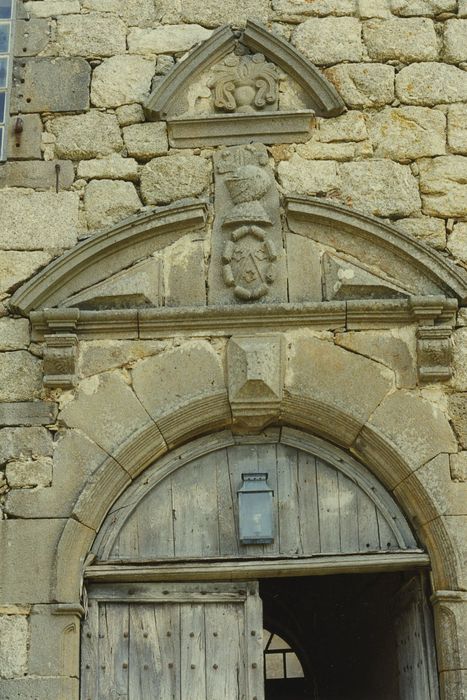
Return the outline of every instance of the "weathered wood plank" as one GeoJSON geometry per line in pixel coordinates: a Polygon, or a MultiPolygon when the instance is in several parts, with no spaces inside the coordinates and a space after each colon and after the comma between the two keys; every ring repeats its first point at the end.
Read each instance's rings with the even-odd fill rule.
{"type": "Polygon", "coordinates": [[[308,453],[298,452],[297,481],[297,493],[299,501],[299,512],[301,547],[301,553],[306,554],[320,553],[320,540],[316,465],[316,458],[308,453]]]}
{"type": "Polygon", "coordinates": [[[245,674],[248,685],[246,697],[251,698],[255,697],[259,700],[264,700],[263,638],[262,637],[263,626],[262,603],[259,593],[258,583],[255,581],[254,587],[247,599],[245,606],[245,639],[247,651],[247,660],[246,667],[249,671],[245,674]]]}
{"type": "Polygon", "coordinates": [[[338,485],[338,479],[336,470],[320,460],[316,460],[317,470],[317,483],[318,501],[320,544],[321,552],[325,553],[340,552],[340,527],[338,485]]]}
{"type": "Polygon", "coordinates": [[[214,700],[242,700],[245,696],[245,653],[244,642],[245,638],[244,621],[244,605],[226,604],[228,605],[206,605],[205,610],[206,657],[206,690],[207,698],[214,700]]]}
{"type": "MultiPolygon", "coordinates": [[[[254,444],[244,444],[232,446],[227,449],[232,499],[234,510],[234,515],[236,527],[238,528],[238,498],[237,493],[242,484],[242,473],[252,473],[260,471],[258,460],[258,445],[254,444]]],[[[264,552],[264,545],[243,545],[239,543],[239,551],[241,556],[262,556],[264,552]]]]}
{"type": "Polygon", "coordinates": [[[99,626],[99,607],[97,601],[90,601],[86,617],[82,624],[81,633],[81,694],[80,696],[81,700],[89,700],[93,698],[98,698],[98,677],[99,671],[98,666],[99,626]]]}
{"type": "Polygon", "coordinates": [[[398,548],[398,543],[396,538],[393,532],[388,523],[384,517],[381,512],[377,511],[377,521],[378,525],[379,537],[380,548],[384,550],[387,549],[394,549],[398,548]]]}
{"type": "Polygon", "coordinates": [[[40,401],[34,401],[30,402],[14,402],[0,403],[0,427],[19,426],[36,426],[49,425],[55,422],[58,412],[58,405],[52,402],[40,401]]]}
{"type": "Polygon", "coordinates": [[[108,602],[99,605],[99,669],[98,700],[128,700],[128,676],[129,654],[129,610],[127,604],[118,604],[108,602]]]}
{"type": "Polygon", "coordinates": [[[160,647],[157,641],[157,635],[155,613],[155,607],[152,603],[148,605],[130,605],[130,637],[129,690],[129,700],[145,700],[152,697],[161,697],[161,677],[163,672],[160,647]]]}
{"type": "Polygon", "coordinates": [[[195,698],[199,700],[212,700],[206,696],[206,676],[205,669],[206,661],[204,605],[193,604],[181,606],[180,631],[181,653],[181,700],[191,700],[195,698]]]}
{"type": "Polygon", "coordinates": [[[268,483],[273,491],[273,523],[274,539],[273,543],[264,545],[263,550],[265,555],[280,554],[280,528],[279,519],[278,496],[277,452],[276,444],[267,444],[257,445],[258,465],[258,470],[268,474],[268,483]]]}
{"type": "Polygon", "coordinates": [[[215,454],[216,459],[215,464],[215,469],[217,484],[217,504],[219,535],[219,544],[221,556],[226,555],[238,554],[238,536],[235,518],[235,510],[236,494],[232,493],[229,471],[228,453],[226,449],[215,454]]]}
{"type": "Polygon", "coordinates": [[[340,518],[340,546],[342,552],[357,552],[359,548],[358,517],[357,494],[357,488],[356,484],[340,471],[338,477],[339,504],[340,518]]]}
{"type": "Polygon", "coordinates": [[[358,507],[358,520],[359,542],[359,551],[372,550],[377,550],[379,547],[379,535],[375,505],[363,491],[359,490],[357,495],[358,507]]]}
{"type": "Polygon", "coordinates": [[[284,555],[297,555],[303,552],[298,490],[298,457],[296,449],[278,443],[277,448],[277,492],[276,496],[279,518],[279,529],[278,536],[280,553],[284,555]]]}

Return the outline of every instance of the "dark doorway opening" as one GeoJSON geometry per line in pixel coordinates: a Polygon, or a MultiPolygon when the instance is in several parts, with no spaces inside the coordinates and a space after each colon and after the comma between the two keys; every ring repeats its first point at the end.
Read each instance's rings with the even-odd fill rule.
{"type": "MultiPolygon", "coordinates": [[[[434,657],[434,649],[421,648],[433,644],[429,620],[419,623],[415,617],[401,627],[400,619],[406,615],[413,615],[414,605],[409,612],[400,610],[401,593],[414,583],[420,591],[420,574],[396,573],[381,573],[315,577],[265,579],[260,582],[260,594],[263,601],[264,629],[279,636],[296,656],[303,670],[303,678],[268,677],[266,654],[265,659],[265,700],[405,700],[404,682],[414,688],[420,682],[416,674],[429,676],[433,669],[425,668],[434,657]]],[[[430,691],[423,698],[437,697],[437,691],[430,691]]]]}

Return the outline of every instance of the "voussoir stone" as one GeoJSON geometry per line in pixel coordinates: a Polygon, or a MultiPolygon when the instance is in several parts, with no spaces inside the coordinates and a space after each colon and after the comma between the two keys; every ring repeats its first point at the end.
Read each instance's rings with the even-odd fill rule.
{"type": "MultiPolygon", "coordinates": [[[[225,0],[221,3],[216,0],[204,0],[202,7],[203,26],[214,27],[227,23],[237,26],[243,26],[248,18],[267,22],[269,15],[269,4],[268,0],[225,0]]],[[[199,0],[183,0],[181,10],[183,22],[194,23],[199,22],[200,18],[200,7],[199,0]]]]}
{"type": "Polygon", "coordinates": [[[188,24],[186,25],[166,25],[152,29],[147,29],[135,28],[130,30],[128,36],[128,44],[129,52],[135,54],[150,55],[162,53],[178,53],[187,51],[198,43],[207,39],[211,35],[211,31],[197,24],[188,24]]]}
{"type": "Polygon", "coordinates": [[[444,50],[443,57],[448,62],[455,63],[467,61],[467,19],[452,19],[445,22],[444,35],[444,50]]]}
{"type": "Polygon", "coordinates": [[[402,69],[396,77],[396,95],[402,103],[431,106],[439,104],[467,101],[467,77],[466,72],[454,66],[431,62],[421,62],[412,64],[402,69]]]}
{"type": "Polygon", "coordinates": [[[104,180],[93,180],[86,186],[84,200],[86,215],[88,226],[91,230],[109,226],[135,213],[142,207],[134,183],[115,180],[104,180]]]}
{"type": "Polygon", "coordinates": [[[306,160],[299,155],[294,154],[290,160],[279,162],[278,171],[279,180],[284,190],[288,194],[315,195],[328,193],[337,190],[339,186],[339,179],[337,165],[336,161],[320,160],[306,160]]]}
{"type": "Polygon", "coordinates": [[[40,250],[46,248],[67,248],[72,246],[76,243],[79,232],[78,210],[79,204],[79,194],[71,192],[34,192],[20,188],[0,191],[0,249],[11,250],[40,250]]]}
{"type": "Polygon", "coordinates": [[[448,144],[451,151],[457,154],[467,154],[467,104],[456,104],[449,107],[448,114],[448,144]]]}
{"type": "Polygon", "coordinates": [[[414,16],[435,16],[444,12],[452,12],[456,10],[456,0],[390,0],[391,9],[394,14],[405,17],[414,16]]]}
{"type": "Polygon", "coordinates": [[[122,150],[123,144],[117,119],[115,115],[102,112],[93,110],[85,114],[59,117],[49,121],[48,130],[56,136],[55,151],[57,156],[76,160],[106,156],[122,150]]]}
{"type": "Polygon", "coordinates": [[[4,615],[0,614],[0,638],[3,642],[0,646],[0,678],[9,679],[25,675],[27,671],[28,653],[28,618],[24,615],[4,615]]]}
{"type": "Polygon", "coordinates": [[[358,162],[339,164],[340,176],[340,185],[342,200],[348,205],[365,212],[384,217],[389,216],[408,216],[416,211],[420,211],[421,204],[417,181],[412,174],[409,166],[403,165],[385,160],[370,160],[358,162]]]}
{"type": "Polygon", "coordinates": [[[132,158],[124,158],[117,154],[111,154],[113,155],[100,159],[84,160],[79,163],[78,168],[78,177],[86,179],[118,179],[136,181],[139,179],[139,167],[137,162],[132,158]]]}
{"type": "Polygon", "coordinates": [[[123,21],[118,18],[107,13],[100,13],[94,12],[88,14],[66,15],[59,18],[57,24],[57,42],[61,53],[65,55],[74,56],[78,55],[88,58],[112,56],[116,54],[123,54],[126,50],[126,27],[123,21]]]}
{"type": "Polygon", "coordinates": [[[168,145],[167,128],[165,122],[147,122],[149,123],[133,124],[128,126],[123,129],[123,138],[128,155],[143,160],[147,160],[158,156],[167,154],[168,150],[168,145]]]}
{"type": "Polygon", "coordinates": [[[467,449],[467,404],[465,392],[450,394],[448,398],[448,411],[456,434],[461,446],[465,449],[467,449]]]}
{"type": "Polygon", "coordinates": [[[299,51],[315,64],[322,65],[338,63],[342,61],[360,61],[363,54],[363,45],[361,39],[361,30],[359,20],[351,17],[326,17],[324,18],[311,18],[299,26],[292,34],[292,41],[299,51]]]}
{"type": "Polygon", "coordinates": [[[143,167],[141,174],[141,193],[145,204],[166,204],[179,199],[198,196],[203,193],[210,184],[211,176],[211,166],[209,161],[199,156],[181,156],[177,155],[157,158],[153,159],[143,167]]]}
{"type": "Polygon", "coordinates": [[[124,56],[114,56],[105,60],[94,69],[91,86],[91,102],[98,107],[117,107],[125,104],[143,102],[149,94],[156,63],[155,59],[126,55],[124,56]]]}
{"type": "Polygon", "coordinates": [[[449,155],[431,159],[423,159],[419,162],[420,176],[420,189],[422,196],[424,213],[434,216],[455,217],[467,217],[467,158],[459,155],[449,155]]]}
{"type": "Polygon", "coordinates": [[[32,399],[37,397],[42,387],[42,362],[37,358],[26,351],[20,350],[21,351],[8,352],[0,354],[0,401],[19,401],[32,399]]]}
{"type": "Polygon", "coordinates": [[[370,57],[379,61],[396,60],[403,62],[423,61],[436,60],[438,53],[437,39],[433,21],[426,18],[412,18],[410,19],[373,20],[364,23],[363,35],[370,57]]]}
{"type": "Polygon", "coordinates": [[[325,75],[334,85],[348,107],[358,109],[369,107],[377,107],[394,102],[394,82],[395,70],[392,66],[381,64],[361,63],[359,64],[344,64],[331,67],[325,71],[325,75]]]}
{"type": "Polygon", "coordinates": [[[453,377],[451,382],[456,391],[462,391],[467,392],[467,327],[463,327],[456,330],[452,335],[453,347],[453,377]]]}
{"type": "Polygon", "coordinates": [[[405,162],[419,158],[444,154],[446,150],[445,141],[446,119],[444,114],[440,111],[422,107],[405,106],[400,108],[387,108],[371,116],[369,122],[369,132],[375,151],[375,156],[405,162]]]}

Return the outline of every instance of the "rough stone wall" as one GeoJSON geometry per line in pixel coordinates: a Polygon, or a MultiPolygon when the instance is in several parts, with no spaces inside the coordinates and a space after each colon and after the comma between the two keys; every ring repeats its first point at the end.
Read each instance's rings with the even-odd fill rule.
{"type": "MultiPolygon", "coordinates": [[[[51,260],[83,238],[140,210],[186,197],[212,195],[212,150],[170,149],[164,124],[145,122],[142,105],[153,84],[192,47],[225,22],[241,27],[246,17],[258,18],[290,41],[327,75],[346,103],[347,113],[333,119],[320,119],[308,143],[269,148],[282,192],[324,196],[395,222],[461,266],[467,267],[467,0],[101,0],[31,0],[20,7],[16,45],[18,64],[11,109],[22,114],[24,130],[19,141],[10,135],[9,161],[0,167],[0,483],[2,516],[0,541],[9,571],[0,584],[0,636],[5,641],[0,652],[0,675],[5,691],[26,698],[74,698],[76,680],[61,652],[63,629],[73,624],[67,616],[53,616],[51,585],[55,545],[84,483],[118,441],[118,434],[148,417],[132,375],[145,363],[154,363],[177,396],[186,390],[186,376],[170,375],[170,359],[180,346],[218,358],[220,368],[215,380],[223,385],[224,339],[110,340],[81,342],[79,363],[80,385],[76,392],[43,391],[40,345],[30,342],[28,320],[11,315],[7,302],[13,291],[51,260]],[[117,414],[94,428],[109,403],[118,407],[117,414]],[[54,641],[45,655],[44,634],[54,641]]],[[[467,519],[467,312],[461,308],[453,337],[454,369],[452,381],[419,389],[413,371],[414,341],[410,332],[369,331],[320,334],[314,342],[320,354],[343,352],[366,363],[365,373],[379,368],[388,383],[367,416],[386,398],[386,404],[373,419],[383,426],[392,420],[394,436],[403,429],[394,417],[419,398],[427,413],[414,411],[414,433],[420,424],[441,435],[438,453],[421,454],[416,466],[430,465],[422,475],[447,521],[462,556],[462,539],[467,519]],[[389,397],[396,388],[404,391],[404,401],[391,407],[389,397]],[[445,454],[442,463],[432,463],[439,452],[445,454]]],[[[410,436],[400,437],[401,449],[409,452],[414,448],[410,436]]],[[[204,382],[213,376],[201,365],[199,377],[204,382]]],[[[313,335],[303,330],[304,341],[292,336],[289,342],[304,343],[313,335]]],[[[349,395],[356,389],[349,376],[349,395]]]]}

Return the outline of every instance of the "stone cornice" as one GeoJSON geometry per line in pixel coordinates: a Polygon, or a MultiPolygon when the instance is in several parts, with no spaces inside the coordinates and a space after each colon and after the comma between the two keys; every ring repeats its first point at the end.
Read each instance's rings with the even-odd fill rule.
{"type": "Polygon", "coordinates": [[[286,202],[287,222],[293,232],[306,235],[306,224],[321,223],[333,228],[337,235],[341,231],[349,232],[357,238],[377,242],[382,248],[392,252],[397,257],[404,260],[426,278],[430,280],[441,290],[460,299],[463,303],[467,302],[467,273],[418,240],[410,236],[396,227],[377,218],[352,209],[329,200],[312,197],[287,197],[286,202]]]}
{"type": "Polygon", "coordinates": [[[401,325],[414,324],[426,326],[437,324],[452,325],[457,307],[457,300],[440,297],[412,297],[408,299],[374,300],[327,302],[312,302],[300,304],[253,304],[245,305],[194,307],[165,307],[146,309],[84,311],[73,308],[45,309],[30,313],[33,340],[43,340],[46,334],[73,332],[81,339],[104,338],[146,339],[167,337],[185,334],[189,335],[204,334],[227,336],[239,331],[284,331],[299,327],[321,330],[378,328],[383,329],[401,325]]]}
{"type": "Polygon", "coordinates": [[[13,310],[26,315],[33,309],[55,306],[75,292],[108,276],[126,267],[138,258],[151,254],[191,230],[196,230],[204,225],[207,217],[207,205],[199,200],[182,200],[176,204],[155,209],[126,219],[122,223],[100,232],[83,241],[49,265],[18,290],[11,299],[10,306],[13,310]]]}

